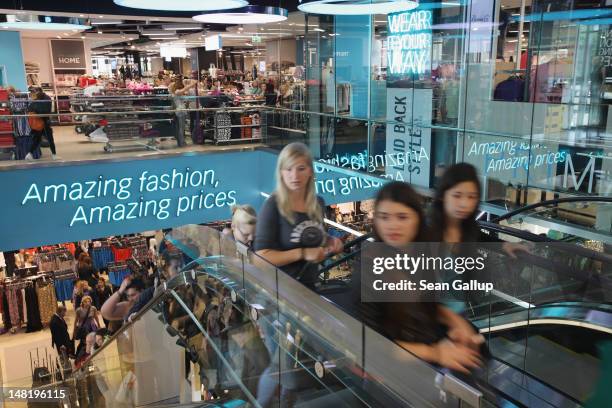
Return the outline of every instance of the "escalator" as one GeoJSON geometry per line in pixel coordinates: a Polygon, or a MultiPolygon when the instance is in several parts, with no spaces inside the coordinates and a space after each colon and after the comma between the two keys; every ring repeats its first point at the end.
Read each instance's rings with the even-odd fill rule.
{"type": "MultiPolygon", "coordinates": [[[[513,228],[498,222],[479,222],[482,230],[498,241],[524,241],[538,243],[530,254],[522,254],[519,258],[500,262],[494,281],[498,283],[492,299],[471,304],[463,313],[486,337],[493,359],[489,366],[487,383],[511,396],[515,401],[527,406],[573,406],[583,404],[588,398],[598,377],[600,362],[596,345],[612,339],[612,259],[608,253],[596,251],[564,240],[560,242],[544,236],[513,228]],[[574,370],[581,373],[580,380],[575,381],[574,370]],[[531,389],[532,393],[523,393],[525,387],[531,389]]],[[[343,306],[347,303],[333,291],[351,281],[345,275],[341,282],[334,282],[332,270],[344,264],[358,261],[359,250],[349,244],[346,253],[338,259],[332,260],[322,270],[325,282],[331,289],[324,287],[324,295],[343,306]]],[[[516,216],[521,211],[516,211],[508,217],[516,216]]],[[[358,239],[363,242],[368,236],[363,236],[358,239]]],[[[342,269],[352,271],[352,265],[342,269]]],[[[610,202],[609,197],[601,201],[610,202]]],[[[531,211],[535,205],[526,210],[531,211]]]]}
{"type": "Polygon", "coordinates": [[[169,238],[188,260],[181,273],[160,286],[154,299],[91,357],[87,365],[78,373],[87,399],[85,406],[139,406],[272,407],[404,407],[513,406],[503,395],[485,387],[480,390],[476,381],[460,377],[420,360],[283,273],[227,239],[215,230],[198,225],[174,229],[169,238]]]}
{"type": "Polygon", "coordinates": [[[168,237],[186,259],[182,272],[166,282],[146,308],[91,357],[89,364],[80,372],[90,406],[214,406],[229,407],[252,406],[322,407],[483,406],[576,407],[584,404],[599,373],[599,362],[594,344],[612,338],[610,274],[612,270],[610,256],[571,244],[561,243],[506,226],[481,224],[492,235],[543,242],[527,257],[506,264],[512,267],[500,271],[504,283],[493,297],[466,305],[465,314],[485,336],[492,356],[483,369],[466,377],[422,361],[358,320],[332,300],[335,294],[350,284],[350,279],[335,282],[329,271],[340,264],[354,262],[359,249],[347,244],[344,260],[328,260],[322,271],[321,293],[315,293],[213,229],[195,225],[174,229],[168,237]],[[581,381],[569,381],[567,366],[581,369],[581,381]]]}

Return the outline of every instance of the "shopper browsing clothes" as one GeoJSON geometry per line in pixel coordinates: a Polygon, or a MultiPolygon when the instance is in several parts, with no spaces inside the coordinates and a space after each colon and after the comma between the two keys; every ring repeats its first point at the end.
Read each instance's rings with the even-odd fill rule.
{"type": "Polygon", "coordinates": [[[69,334],[67,324],[65,320],[66,310],[66,306],[60,305],[56,308],[56,313],[51,318],[49,325],[52,338],[52,347],[57,348],[58,355],[62,355],[62,351],[64,351],[70,355],[74,355],[74,346],[69,334]]]}
{"type": "MultiPolygon", "coordinates": [[[[112,296],[112,291],[111,286],[107,284],[104,278],[99,278],[94,291],[94,297],[93,295],[94,302],[97,308],[101,309],[103,304],[112,296]]],[[[109,320],[103,318],[106,328],[109,324],[109,320]]]]}
{"type": "MultiPolygon", "coordinates": [[[[27,160],[33,160],[34,154],[40,147],[43,135],[44,135],[48,142],[52,155],[52,159],[56,159],[56,148],[53,134],[53,130],[50,124],[50,116],[41,116],[42,123],[40,129],[32,129],[33,143],[28,153],[25,158],[27,160]]],[[[32,102],[28,108],[29,112],[39,115],[49,115],[52,111],[52,102],[50,97],[40,88],[31,88],[31,94],[32,102]]]]}
{"type": "Polygon", "coordinates": [[[98,276],[94,269],[92,260],[87,253],[81,253],[78,258],[77,271],[80,280],[88,282],[89,287],[93,287],[97,285],[98,276]]]}
{"type": "Polygon", "coordinates": [[[257,254],[269,262],[279,267],[285,272],[308,286],[313,287],[318,279],[318,265],[328,254],[340,252],[344,247],[339,239],[328,236],[323,225],[323,214],[324,204],[322,199],[316,195],[312,157],[307,146],[301,143],[293,143],[286,146],[279,155],[276,171],[277,185],[276,190],[265,202],[257,220],[254,248],[257,254]]]}
{"type": "Polygon", "coordinates": [[[89,285],[89,283],[85,280],[78,280],[75,285],[73,291],[72,302],[75,310],[79,308],[81,304],[83,296],[88,296],[93,297],[93,292],[89,285]]]}
{"type": "Polygon", "coordinates": [[[101,327],[97,308],[92,303],[92,298],[89,296],[84,296],[79,307],[76,311],[76,316],[74,324],[73,333],[74,340],[79,340],[80,342],[77,348],[77,355],[84,345],[85,338],[89,333],[94,332],[101,327]]]}

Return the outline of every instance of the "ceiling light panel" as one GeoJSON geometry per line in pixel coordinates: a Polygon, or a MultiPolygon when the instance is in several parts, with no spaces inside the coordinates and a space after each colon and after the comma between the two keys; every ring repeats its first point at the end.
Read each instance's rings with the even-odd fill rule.
{"type": "Polygon", "coordinates": [[[304,0],[298,5],[298,9],[303,12],[312,14],[335,15],[362,15],[385,14],[411,10],[419,6],[419,2],[411,0],[304,0]]]}
{"type": "Polygon", "coordinates": [[[238,9],[225,12],[219,11],[199,14],[193,17],[193,19],[200,22],[218,24],[264,24],[284,21],[287,19],[288,13],[286,9],[275,7],[253,6],[248,6],[238,9]]]}
{"type": "Polygon", "coordinates": [[[211,0],[207,1],[199,0],[114,0],[114,3],[120,6],[134,8],[151,10],[174,11],[201,11],[224,10],[242,7],[248,5],[247,0],[211,0]]]}

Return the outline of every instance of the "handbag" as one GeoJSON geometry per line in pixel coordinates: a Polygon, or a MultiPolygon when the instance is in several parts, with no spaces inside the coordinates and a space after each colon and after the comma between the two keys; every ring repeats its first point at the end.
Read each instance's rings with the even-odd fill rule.
{"type": "Polygon", "coordinates": [[[87,310],[86,318],[84,320],[78,328],[76,333],[75,338],[79,340],[83,340],[91,331],[93,331],[97,330],[97,327],[92,330],[92,326],[95,326],[95,322],[93,320],[90,316],[90,312],[91,306],[89,306],[87,310]]]}
{"type": "Polygon", "coordinates": [[[44,130],[45,126],[45,124],[44,119],[30,112],[30,115],[28,115],[28,123],[31,129],[35,131],[40,131],[44,130]]]}

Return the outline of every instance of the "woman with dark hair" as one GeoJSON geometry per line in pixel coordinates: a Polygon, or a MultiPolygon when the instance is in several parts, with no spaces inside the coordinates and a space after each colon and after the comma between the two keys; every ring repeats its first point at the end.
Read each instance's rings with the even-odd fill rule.
{"type": "Polygon", "coordinates": [[[99,278],[98,274],[94,271],[92,259],[85,253],[81,253],[78,258],[77,271],[80,280],[87,281],[91,288],[95,287],[99,278]]]}
{"type": "Polygon", "coordinates": [[[446,170],[439,182],[434,199],[431,216],[432,241],[452,243],[467,242],[479,242],[484,240],[483,234],[480,230],[476,221],[476,215],[481,195],[481,186],[476,169],[468,163],[457,163],[446,170]]]}
{"type": "MultiPolygon", "coordinates": [[[[442,176],[437,187],[430,217],[431,241],[452,243],[487,242],[495,242],[490,236],[482,232],[476,220],[477,213],[482,190],[477,171],[475,167],[467,163],[458,163],[449,167],[442,176]]],[[[527,247],[522,244],[505,242],[502,247],[509,256],[514,257],[517,251],[528,251],[527,247]]]]}
{"type": "Polygon", "coordinates": [[[50,116],[44,116],[52,113],[52,100],[40,87],[36,87],[31,89],[31,95],[32,101],[28,109],[32,114],[42,115],[43,128],[38,130],[31,129],[31,133],[33,137],[33,143],[28,153],[25,158],[27,160],[32,160],[34,154],[40,147],[42,141],[42,137],[45,136],[49,144],[52,159],[56,160],[56,148],[54,140],[53,131],[50,122],[50,116]]]}
{"type": "MultiPolygon", "coordinates": [[[[457,371],[466,372],[481,365],[480,347],[484,340],[466,320],[440,303],[423,301],[411,302],[363,302],[356,290],[361,291],[360,272],[358,266],[354,271],[353,296],[359,296],[359,317],[369,326],[378,330],[408,351],[425,360],[457,371]]],[[[374,234],[376,241],[384,243],[398,250],[408,249],[411,243],[427,241],[427,236],[421,198],[408,184],[395,181],[384,185],[377,194],[374,206],[374,234]]]]}
{"type": "Polygon", "coordinates": [[[275,106],[276,104],[277,99],[277,95],[275,91],[274,85],[271,81],[267,83],[266,82],[264,96],[265,94],[265,105],[268,106],[275,106]]]}

